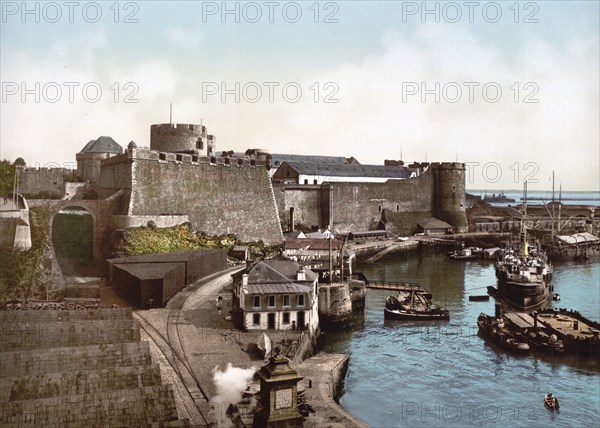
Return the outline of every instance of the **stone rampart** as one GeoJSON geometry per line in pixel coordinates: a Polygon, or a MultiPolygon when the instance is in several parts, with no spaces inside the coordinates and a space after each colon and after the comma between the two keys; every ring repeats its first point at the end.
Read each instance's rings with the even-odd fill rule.
{"type": "Polygon", "coordinates": [[[428,170],[419,177],[402,180],[390,180],[384,183],[327,183],[323,186],[330,185],[330,204],[331,210],[330,215],[333,231],[339,233],[347,233],[353,230],[377,230],[382,219],[383,210],[401,213],[413,217],[430,217],[432,208],[432,176],[428,170]]]}
{"type": "Polygon", "coordinates": [[[256,241],[261,240],[269,244],[277,244],[283,241],[282,233],[272,189],[267,170],[263,166],[256,164],[247,166],[233,158],[217,158],[214,162],[183,162],[185,155],[181,155],[181,161],[176,160],[176,154],[165,154],[165,160],[157,159],[148,159],[153,153],[146,151],[135,157],[132,166],[132,183],[128,214],[135,215],[187,215],[195,230],[203,231],[210,235],[235,234],[243,241],[256,241]]]}

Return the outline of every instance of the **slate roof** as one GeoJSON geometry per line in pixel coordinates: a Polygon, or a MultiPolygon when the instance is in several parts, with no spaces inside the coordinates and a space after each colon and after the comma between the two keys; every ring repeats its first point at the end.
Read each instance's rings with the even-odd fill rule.
{"type": "Polygon", "coordinates": [[[123,154],[123,149],[115,140],[108,136],[102,136],[95,140],[90,140],[83,148],[80,153],[112,153],[123,154]]]}
{"type": "MultiPolygon", "coordinates": [[[[295,282],[300,265],[289,260],[263,260],[254,265],[248,274],[248,283],[252,284],[263,283],[261,284],[274,283],[290,283],[295,282]]],[[[306,281],[312,282],[319,277],[318,275],[310,270],[305,269],[305,273],[306,281]]]]}
{"type": "Polygon", "coordinates": [[[288,282],[285,283],[272,283],[264,284],[266,283],[253,284],[249,283],[247,287],[249,294],[280,294],[303,293],[309,293],[313,290],[311,285],[288,282]]]}
{"type": "Polygon", "coordinates": [[[305,162],[284,162],[299,174],[324,176],[345,177],[374,177],[389,178],[404,179],[409,177],[408,169],[403,166],[371,165],[353,164],[336,164],[305,162]]]}
{"type": "Polygon", "coordinates": [[[278,168],[283,162],[307,162],[319,164],[336,164],[340,165],[345,164],[359,164],[359,162],[353,157],[348,158],[340,156],[328,156],[308,155],[286,154],[272,154],[272,164],[274,168],[278,168]]]}
{"type": "Polygon", "coordinates": [[[417,223],[421,228],[426,229],[446,229],[451,228],[453,227],[446,222],[436,218],[431,217],[433,218],[428,218],[420,221],[417,223]]]}

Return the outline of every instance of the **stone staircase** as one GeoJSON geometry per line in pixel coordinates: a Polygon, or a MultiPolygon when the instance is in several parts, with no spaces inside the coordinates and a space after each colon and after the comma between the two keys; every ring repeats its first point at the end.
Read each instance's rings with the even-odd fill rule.
{"type": "Polygon", "coordinates": [[[103,426],[134,427],[189,427],[189,421],[178,419],[171,385],[162,385],[159,366],[152,362],[148,343],[140,341],[139,327],[128,308],[77,310],[0,310],[0,427],[36,427],[40,426],[97,427],[103,426]]]}

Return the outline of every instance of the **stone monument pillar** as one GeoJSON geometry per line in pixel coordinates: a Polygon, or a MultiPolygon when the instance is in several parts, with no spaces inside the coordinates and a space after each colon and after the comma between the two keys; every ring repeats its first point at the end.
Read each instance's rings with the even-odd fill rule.
{"type": "Polygon", "coordinates": [[[269,362],[256,373],[260,379],[260,395],[259,402],[256,408],[253,423],[254,427],[282,428],[283,427],[303,427],[303,418],[297,408],[297,383],[303,378],[289,365],[289,359],[277,351],[275,355],[269,358],[269,362]]]}

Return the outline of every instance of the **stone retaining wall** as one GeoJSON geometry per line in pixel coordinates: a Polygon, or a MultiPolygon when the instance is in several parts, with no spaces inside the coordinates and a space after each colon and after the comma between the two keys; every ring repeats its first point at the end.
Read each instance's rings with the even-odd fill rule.
{"type": "Polygon", "coordinates": [[[189,427],[189,420],[178,420],[172,387],[162,384],[159,366],[153,363],[148,342],[140,342],[139,324],[132,318],[131,308],[110,309],[56,310],[0,310],[0,427],[28,427],[47,426],[100,427],[111,426],[144,427],[189,427]]]}

